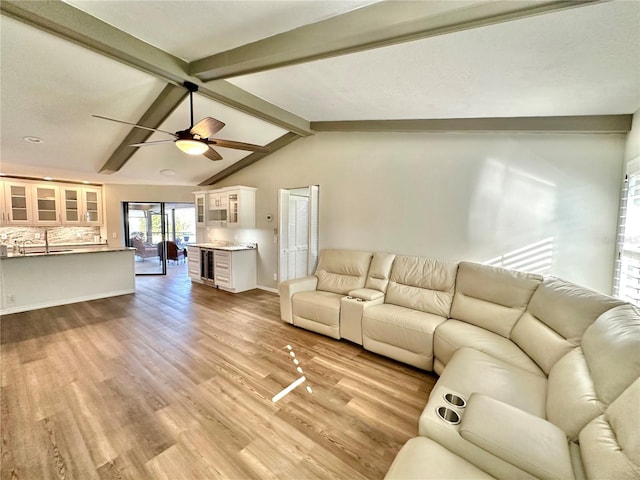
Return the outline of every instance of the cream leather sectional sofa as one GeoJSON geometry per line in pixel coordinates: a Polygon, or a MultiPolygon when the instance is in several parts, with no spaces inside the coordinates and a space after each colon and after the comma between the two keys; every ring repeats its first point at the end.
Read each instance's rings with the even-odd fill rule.
{"type": "Polygon", "coordinates": [[[281,320],[325,335],[358,343],[368,350],[440,375],[419,421],[418,436],[405,443],[388,472],[386,479],[640,479],[640,308],[562,280],[466,262],[455,263],[386,253],[339,250],[322,251],[315,275],[280,283],[281,320]]]}

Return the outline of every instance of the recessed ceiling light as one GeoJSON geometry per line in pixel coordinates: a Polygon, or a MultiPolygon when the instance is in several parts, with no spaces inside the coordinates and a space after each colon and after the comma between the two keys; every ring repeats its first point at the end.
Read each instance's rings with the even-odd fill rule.
{"type": "Polygon", "coordinates": [[[89,182],[85,180],[81,183],[86,184],[90,183],[89,182]]]}
{"type": "Polygon", "coordinates": [[[176,171],[175,171],[171,169],[162,169],[161,171],[160,169],[160,174],[164,175],[165,176],[172,176],[176,174],[176,171]]]}
{"type": "Polygon", "coordinates": [[[26,142],[36,144],[44,143],[44,140],[38,137],[32,136],[26,136],[22,138],[26,141],[26,142]]]}
{"type": "Polygon", "coordinates": [[[52,180],[52,177],[47,176],[42,179],[49,181],[52,180]]]}

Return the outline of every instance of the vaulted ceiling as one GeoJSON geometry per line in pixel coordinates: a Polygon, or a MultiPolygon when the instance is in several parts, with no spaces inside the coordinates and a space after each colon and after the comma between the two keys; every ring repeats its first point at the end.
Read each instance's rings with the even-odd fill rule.
{"type": "Polygon", "coordinates": [[[626,131],[629,115],[640,108],[640,2],[636,0],[581,2],[559,1],[263,1],[52,1],[46,2],[2,0],[0,21],[1,171],[6,174],[113,183],[191,185],[212,183],[266,155],[216,146],[223,159],[218,161],[183,153],[170,143],[137,148],[130,143],[164,140],[169,136],[91,117],[96,114],[175,133],[190,126],[189,103],[184,81],[194,82],[200,89],[194,96],[194,120],[210,116],[227,124],[215,137],[269,146],[271,153],[300,138],[321,130],[416,130],[469,128],[490,129],[495,125],[528,126],[547,117],[569,117],[543,127],[553,129],[626,131]],[[24,137],[39,137],[42,143],[27,143],[24,137]]]}

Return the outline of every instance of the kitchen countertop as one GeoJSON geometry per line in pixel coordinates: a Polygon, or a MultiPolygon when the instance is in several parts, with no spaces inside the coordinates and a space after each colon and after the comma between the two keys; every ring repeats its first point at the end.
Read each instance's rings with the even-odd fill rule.
{"type": "MultiPolygon", "coordinates": [[[[81,254],[99,253],[120,251],[135,250],[133,247],[113,247],[105,246],[89,249],[85,248],[75,249],[70,248],[60,245],[53,246],[49,245],[50,253],[45,253],[44,251],[45,247],[43,245],[40,250],[29,252],[28,250],[26,254],[15,254],[12,252],[8,253],[8,257],[2,257],[3,260],[18,258],[26,258],[58,255],[81,254]]],[[[33,248],[41,248],[38,245],[33,248]]]]}
{"type": "Polygon", "coordinates": [[[221,245],[214,243],[199,243],[195,244],[188,244],[188,246],[218,250],[233,251],[250,250],[254,250],[257,248],[252,246],[242,245],[221,245]]]}

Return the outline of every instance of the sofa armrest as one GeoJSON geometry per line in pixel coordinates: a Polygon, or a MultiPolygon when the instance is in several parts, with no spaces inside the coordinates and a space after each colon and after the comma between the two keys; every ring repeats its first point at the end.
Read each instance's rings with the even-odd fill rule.
{"type": "Polygon", "coordinates": [[[348,295],[357,299],[361,299],[365,301],[370,301],[385,297],[384,296],[384,293],[378,290],[366,288],[361,288],[359,289],[351,290],[348,295]]]}
{"type": "Polygon", "coordinates": [[[574,479],[567,438],[563,431],[553,424],[544,419],[482,394],[474,393],[470,397],[460,425],[460,433],[463,438],[476,446],[540,479],[574,479]]]}
{"type": "Polygon", "coordinates": [[[280,298],[281,319],[286,322],[291,324],[293,323],[292,310],[292,298],[295,293],[306,291],[313,291],[317,288],[318,278],[312,275],[306,277],[288,280],[281,282],[278,287],[280,298]]]}

